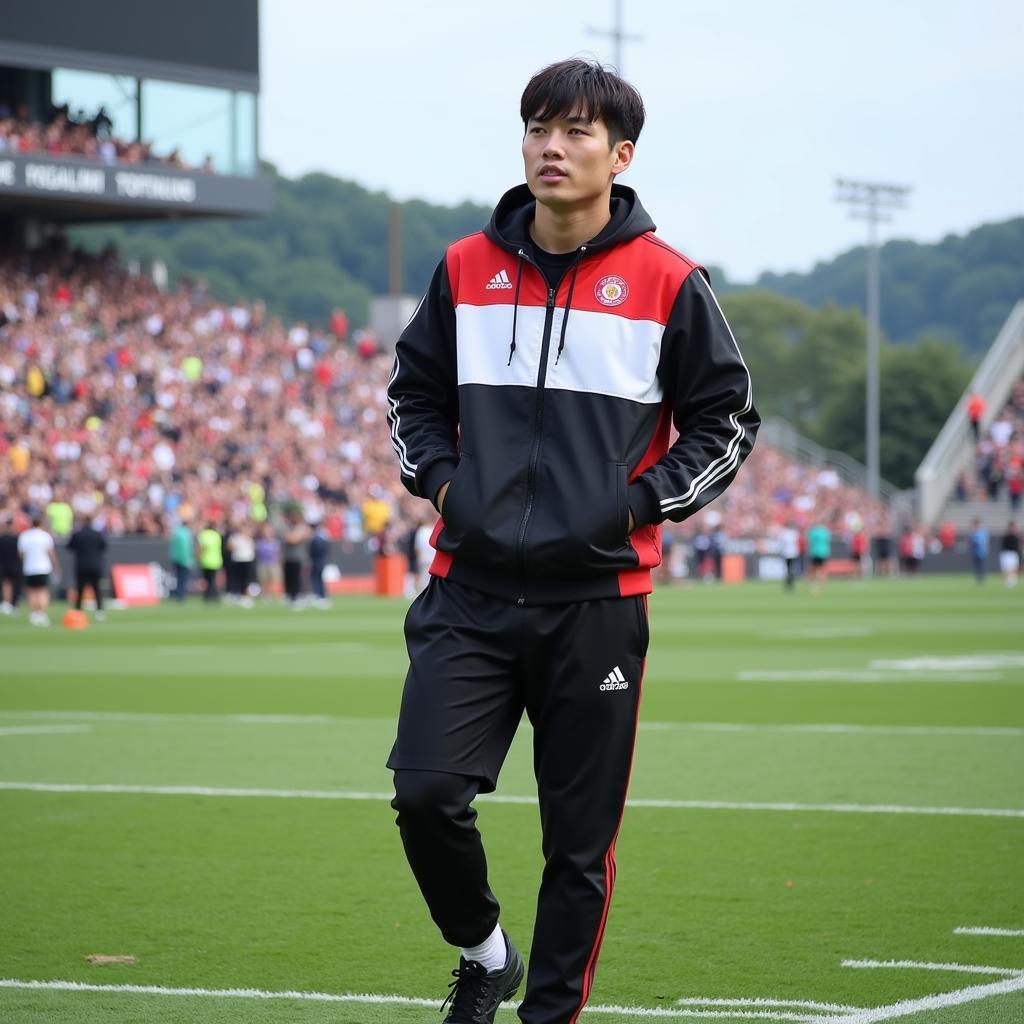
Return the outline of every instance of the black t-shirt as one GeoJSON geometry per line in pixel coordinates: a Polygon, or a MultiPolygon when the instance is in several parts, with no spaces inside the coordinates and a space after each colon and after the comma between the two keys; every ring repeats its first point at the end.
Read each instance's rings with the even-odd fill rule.
{"type": "Polygon", "coordinates": [[[533,249],[534,260],[541,270],[550,288],[557,288],[564,274],[570,267],[576,258],[576,251],[559,254],[552,254],[535,245],[533,249]]]}

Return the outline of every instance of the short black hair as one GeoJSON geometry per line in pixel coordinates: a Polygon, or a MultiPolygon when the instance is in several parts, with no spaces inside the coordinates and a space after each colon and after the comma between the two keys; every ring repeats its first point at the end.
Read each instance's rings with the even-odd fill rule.
{"type": "Polygon", "coordinates": [[[608,128],[611,145],[624,140],[637,142],[645,120],[645,111],[642,99],[636,89],[613,71],[596,62],[590,62],[580,59],[570,59],[550,65],[537,72],[529,81],[522,95],[520,113],[525,127],[531,119],[543,121],[580,114],[593,121],[601,118],[608,128]]]}

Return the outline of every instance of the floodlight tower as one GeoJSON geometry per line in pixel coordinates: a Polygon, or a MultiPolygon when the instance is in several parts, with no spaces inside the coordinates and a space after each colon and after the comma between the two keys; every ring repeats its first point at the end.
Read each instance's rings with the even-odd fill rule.
{"type": "Polygon", "coordinates": [[[640,41],[642,36],[625,33],[623,27],[623,0],[613,0],[613,12],[614,26],[611,30],[588,27],[588,32],[593,35],[609,37],[614,41],[614,65],[619,75],[623,74],[622,51],[622,44],[626,41],[640,41]]]}
{"type": "Polygon", "coordinates": [[[867,272],[867,318],[868,322],[866,392],[866,419],[865,423],[867,480],[870,497],[878,498],[880,473],[879,422],[880,275],[880,265],[877,232],[878,222],[892,220],[888,211],[895,208],[904,208],[911,187],[845,179],[835,180],[840,191],[836,200],[852,207],[851,216],[868,221],[867,272]]]}

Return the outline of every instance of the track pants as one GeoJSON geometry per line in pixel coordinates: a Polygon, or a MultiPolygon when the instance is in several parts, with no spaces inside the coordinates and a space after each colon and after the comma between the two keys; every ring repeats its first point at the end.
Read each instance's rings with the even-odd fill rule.
{"type": "Polygon", "coordinates": [[[499,904],[488,884],[486,860],[471,803],[478,793],[492,791],[524,709],[531,723],[544,859],[526,991],[519,1013],[524,1024],[574,1024],[591,990],[615,877],[614,850],[630,776],[648,635],[646,599],[642,596],[551,606],[521,607],[442,579],[433,578],[408,611],[405,630],[411,664],[404,688],[397,739],[387,766],[395,770],[395,811],[407,857],[435,923],[448,943],[465,947],[481,943],[499,920],[499,904]]]}
{"type": "Polygon", "coordinates": [[[100,589],[100,573],[96,571],[78,569],[76,573],[76,608],[81,611],[84,591],[87,587],[91,588],[98,612],[103,610],[103,601],[100,589]]]}

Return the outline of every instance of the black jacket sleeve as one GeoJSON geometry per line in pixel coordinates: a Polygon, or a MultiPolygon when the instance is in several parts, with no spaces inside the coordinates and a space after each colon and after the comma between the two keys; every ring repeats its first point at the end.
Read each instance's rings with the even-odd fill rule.
{"type": "Polygon", "coordinates": [[[388,417],[393,446],[399,459],[402,482],[412,494],[433,501],[442,485],[451,478],[457,463],[457,430],[459,420],[455,317],[446,263],[443,259],[432,277],[429,288],[396,345],[396,357],[388,388],[388,417]]]}
{"type": "Polygon", "coordinates": [[[669,520],[682,522],[724,491],[751,450],[760,420],[752,401],[751,379],[736,341],[716,299],[700,269],[693,270],[681,286],[666,326],[659,373],[679,436],[668,452],[629,486],[629,503],[637,526],[669,520]]]}

